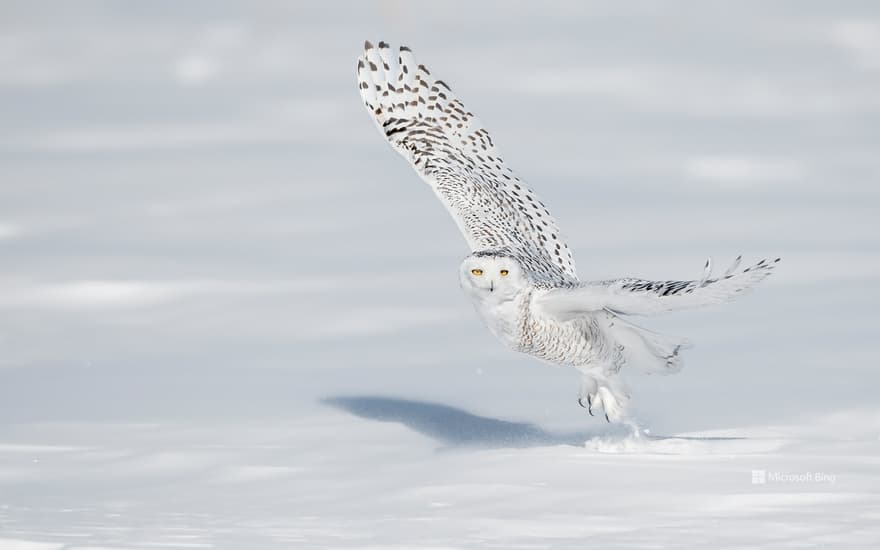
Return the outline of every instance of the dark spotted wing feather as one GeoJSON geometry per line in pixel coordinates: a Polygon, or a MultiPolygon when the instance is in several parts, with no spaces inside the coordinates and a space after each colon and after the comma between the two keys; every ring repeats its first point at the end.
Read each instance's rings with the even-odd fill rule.
{"type": "Polygon", "coordinates": [[[697,307],[730,301],[767,277],[781,260],[763,260],[738,272],[740,257],[733,264],[721,277],[713,278],[711,272],[711,263],[707,262],[703,277],[697,280],[681,281],[656,281],[628,278],[605,281],[577,283],[568,287],[550,290],[537,299],[537,303],[544,312],[564,320],[591,312],[606,310],[616,313],[634,315],[654,315],[674,310],[697,307]]]}
{"type": "Polygon", "coordinates": [[[544,204],[505,164],[490,134],[443,81],[435,79],[425,66],[417,65],[409,48],[403,46],[394,54],[388,44],[381,42],[376,47],[367,41],[364,54],[358,59],[357,72],[361,96],[374,121],[392,146],[407,159],[419,174],[432,188],[454,218],[472,250],[505,250],[528,258],[540,279],[560,282],[577,280],[574,262],[568,246],[563,242],[558,225],[544,204]]]}

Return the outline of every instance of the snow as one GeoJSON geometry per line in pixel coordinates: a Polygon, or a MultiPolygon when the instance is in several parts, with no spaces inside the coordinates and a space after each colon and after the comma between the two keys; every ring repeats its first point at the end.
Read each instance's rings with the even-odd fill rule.
{"type": "Polygon", "coordinates": [[[876,70],[878,10],[797,2],[730,6],[560,3],[547,5],[358,3],[349,5],[86,2],[44,10],[30,3],[8,3],[0,20],[0,159],[0,351],[0,550],[160,548],[870,548],[880,544],[880,408],[876,399],[880,263],[876,142],[880,74],[876,70]],[[654,330],[686,336],[695,343],[676,376],[631,376],[635,420],[619,427],[590,416],[576,404],[577,373],[513,354],[491,338],[457,287],[456,267],[467,251],[452,222],[427,189],[377,135],[354,90],[354,60],[364,38],[404,41],[480,115],[513,167],[535,187],[560,221],[584,277],[696,277],[708,254],[720,265],[735,258],[783,257],[776,274],[737,303],[638,322],[654,330]]]}
{"type": "Polygon", "coordinates": [[[604,548],[774,545],[795,548],[825,545],[867,547],[879,537],[878,417],[852,413],[835,421],[866,427],[864,433],[830,440],[824,430],[811,435],[789,426],[726,430],[673,437],[628,434],[619,428],[592,426],[596,434],[553,432],[531,424],[477,415],[460,408],[427,402],[375,397],[334,399],[328,406],[294,418],[249,422],[165,422],[154,424],[39,423],[6,433],[7,440],[79,441],[83,447],[26,447],[2,450],[2,479],[12,493],[0,516],[5,536],[80,546],[123,547],[233,547],[516,548],[575,547],[586,541],[604,548]],[[766,484],[753,483],[754,470],[765,471],[766,484]]]}

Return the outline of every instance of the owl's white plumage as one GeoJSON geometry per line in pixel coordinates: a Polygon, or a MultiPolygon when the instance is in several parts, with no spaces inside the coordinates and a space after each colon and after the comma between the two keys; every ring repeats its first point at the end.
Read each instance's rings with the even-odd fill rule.
{"type": "Polygon", "coordinates": [[[738,272],[739,259],[721,276],[713,279],[709,262],[700,278],[689,281],[649,281],[631,278],[593,282],[579,282],[570,250],[561,237],[559,226],[542,201],[507,167],[490,134],[442,80],[437,80],[425,66],[416,64],[411,51],[403,45],[396,53],[383,41],[375,47],[368,41],[357,65],[358,86],[363,100],[375,123],[394,149],[403,155],[444,204],[460,228],[472,252],[460,265],[460,284],[493,334],[509,347],[551,363],[574,366],[584,374],[578,402],[591,410],[603,409],[608,420],[623,416],[628,395],[617,374],[623,366],[632,366],[648,372],[674,372],[681,368],[681,352],[687,340],[654,333],[625,321],[620,315],[647,315],[728,301],[767,276],[778,261],[764,261],[738,272]]]}

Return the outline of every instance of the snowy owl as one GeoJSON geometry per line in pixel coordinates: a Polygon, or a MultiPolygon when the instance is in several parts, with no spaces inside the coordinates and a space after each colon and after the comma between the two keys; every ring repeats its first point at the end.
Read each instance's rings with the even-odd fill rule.
{"type": "Polygon", "coordinates": [[[553,364],[574,366],[583,374],[577,402],[591,413],[602,411],[607,421],[623,419],[630,396],[618,375],[623,367],[654,373],[672,373],[682,368],[681,352],[688,342],[684,339],[658,334],[629,323],[624,316],[653,314],[728,301],[768,276],[779,260],[764,260],[738,271],[740,257],[721,276],[713,277],[710,260],[699,279],[687,281],[652,281],[633,278],[588,282],[578,280],[572,255],[547,207],[505,164],[492,136],[443,81],[434,77],[424,65],[417,65],[410,49],[402,45],[395,54],[386,42],[368,43],[356,64],[360,94],[371,116],[392,147],[404,156],[450,212],[473,252],[462,261],[459,271],[460,285],[491,332],[510,348],[553,364]]]}

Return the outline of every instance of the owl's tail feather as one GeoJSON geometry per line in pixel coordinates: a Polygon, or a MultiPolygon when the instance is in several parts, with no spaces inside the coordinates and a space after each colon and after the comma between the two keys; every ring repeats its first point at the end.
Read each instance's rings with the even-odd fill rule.
{"type": "Polygon", "coordinates": [[[690,342],[684,338],[660,334],[635,325],[610,312],[604,312],[604,328],[610,340],[617,348],[625,365],[649,374],[657,373],[668,374],[677,372],[683,367],[681,351],[690,347],[690,342]]]}

